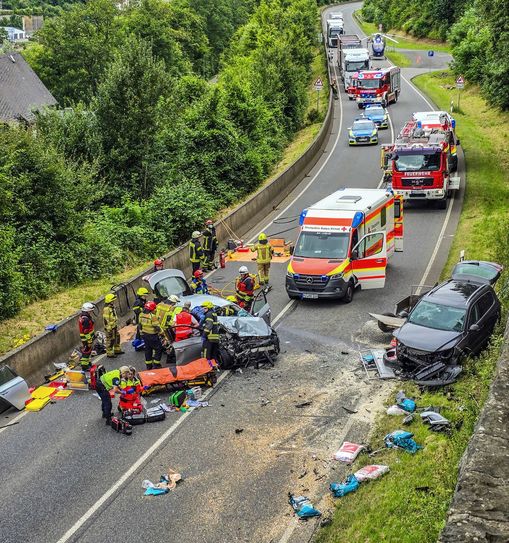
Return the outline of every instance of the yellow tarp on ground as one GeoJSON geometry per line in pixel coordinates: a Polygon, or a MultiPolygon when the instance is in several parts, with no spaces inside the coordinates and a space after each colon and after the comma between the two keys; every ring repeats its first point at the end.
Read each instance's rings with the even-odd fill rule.
{"type": "Polygon", "coordinates": [[[31,394],[34,399],[41,399],[48,398],[51,394],[55,393],[56,388],[52,387],[49,387],[41,386],[36,389],[31,394]]]}
{"type": "Polygon", "coordinates": [[[30,403],[26,405],[26,410],[35,412],[39,411],[44,408],[47,403],[49,403],[50,399],[49,397],[45,397],[47,398],[35,399],[30,402],[30,403]]]}
{"type": "Polygon", "coordinates": [[[66,398],[72,394],[74,392],[71,390],[60,390],[52,397],[55,398],[66,398]]]}

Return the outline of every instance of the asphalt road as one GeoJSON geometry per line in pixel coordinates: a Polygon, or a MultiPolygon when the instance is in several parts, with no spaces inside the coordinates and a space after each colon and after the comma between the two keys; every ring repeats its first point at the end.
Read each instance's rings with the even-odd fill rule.
{"type": "MultiPolygon", "coordinates": [[[[275,368],[222,374],[221,383],[209,393],[210,406],[184,414],[171,413],[164,422],[136,427],[132,437],[118,435],[101,422],[99,400],[88,392],[75,392],[71,398],[46,407],[41,413],[22,415],[18,424],[0,431],[2,522],[0,532],[1,543],[76,541],[90,543],[138,541],[191,543],[280,542],[308,541],[316,524],[296,524],[287,501],[287,492],[306,493],[326,511],[328,482],[344,473],[329,460],[344,438],[362,441],[389,386],[365,377],[358,360],[358,351],[368,345],[386,345],[390,338],[381,334],[367,313],[387,310],[415,284],[437,281],[458,220],[463,192],[458,193],[445,212],[422,205],[405,209],[405,252],[396,254],[391,260],[385,289],[356,292],[353,303],[289,302],[284,289],[285,264],[273,265],[271,279],[273,289],[269,296],[283,350],[275,368]],[[184,474],[184,481],[172,494],[151,498],[143,497],[142,480],[156,480],[170,466],[184,474]],[[304,401],[312,402],[307,408],[294,407],[304,401]]],[[[262,228],[269,235],[291,228],[284,237],[294,239],[297,221],[287,222],[304,208],[340,187],[377,187],[380,181],[379,147],[348,148],[346,131],[359,111],[344,95],[334,105],[334,125],[322,159],[289,197],[245,238],[255,236],[262,228]],[[286,224],[273,224],[275,217],[286,224]]],[[[401,70],[405,78],[399,102],[389,108],[393,126],[397,131],[412,112],[433,107],[408,81],[423,68],[401,70]]],[[[238,264],[231,264],[208,279],[216,288],[227,288],[235,276],[238,264]]],[[[347,32],[361,33],[350,16],[359,4],[342,5],[347,32]]],[[[143,354],[129,351],[118,361],[143,367],[143,354]]],[[[382,133],[381,142],[390,142],[393,136],[390,129],[382,133]]],[[[433,68],[443,67],[441,57],[433,57],[433,68]]]]}

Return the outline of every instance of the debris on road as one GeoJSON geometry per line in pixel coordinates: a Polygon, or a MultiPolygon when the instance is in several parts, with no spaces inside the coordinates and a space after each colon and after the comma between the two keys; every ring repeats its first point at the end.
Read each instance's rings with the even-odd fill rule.
{"type": "Polygon", "coordinates": [[[145,490],[144,496],[152,496],[156,495],[167,494],[170,490],[174,490],[179,482],[183,481],[181,474],[170,468],[166,474],[161,475],[159,483],[154,484],[149,480],[147,479],[142,482],[142,486],[145,490]]]}
{"type": "Polygon", "coordinates": [[[331,483],[329,488],[332,493],[334,497],[342,497],[357,490],[359,486],[359,482],[355,475],[351,474],[347,476],[345,481],[341,483],[331,483]]]}
{"type": "Polygon", "coordinates": [[[242,433],[244,430],[244,428],[237,428],[236,430],[235,428],[235,433],[238,434],[242,433]]]}
{"type": "Polygon", "coordinates": [[[296,497],[290,493],[288,494],[289,502],[298,518],[305,520],[308,518],[314,517],[321,516],[321,512],[314,508],[314,507],[308,498],[304,496],[300,496],[296,497]]]}
{"type": "Polygon", "coordinates": [[[334,455],[334,459],[345,463],[350,464],[354,461],[363,449],[365,449],[365,446],[345,441],[340,448],[334,455]]]}
{"type": "Polygon", "coordinates": [[[388,466],[384,465],[367,465],[355,472],[354,475],[359,482],[362,482],[368,480],[373,480],[378,478],[382,476],[390,471],[388,466]]]}
{"type": "Polygon", "coordinates": [[[433,411],[425,411],[420,415],[423,422],[429,424],[432,431],[439,432],[449,433],[451,430],[451,424],[449,420],[440,414],[433,411]]]}
{"type": "Polygon", "coordinates": [[[303,408],[311,405],[312,403],[312,401],[306,401],[304,402],[303,402],[296,404],[295,405],[296,408],[303,408]]]}

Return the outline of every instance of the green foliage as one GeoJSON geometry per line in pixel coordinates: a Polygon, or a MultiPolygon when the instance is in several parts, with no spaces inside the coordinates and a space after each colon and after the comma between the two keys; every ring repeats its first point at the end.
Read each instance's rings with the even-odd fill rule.
{"type": "Polygon", "coordinates": [[[6,318],[15,315],[21,307],[23,299],[22,282],[22,275],[18,267],[20,250],[15,244],[15,231],[13,227],[0,226],[0,299],[1,317],[6,318]]]}

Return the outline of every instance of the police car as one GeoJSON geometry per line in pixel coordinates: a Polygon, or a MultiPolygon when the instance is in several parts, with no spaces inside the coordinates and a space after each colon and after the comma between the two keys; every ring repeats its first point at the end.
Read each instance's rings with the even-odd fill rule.
{"type": "Polygon", "coordinates": [[[387,129],[389,126],[389,120],[387,110],[383,106],[376,104],[369,104],[371,105],[366,105],[364,113],[365,117],[371,120],[376,124],[379,129],[387,129]]]}
{"type": "Polygon", "coordinates": [[[349,139],[348,141],[350,146],[355,145],[363,145],[378,144],[378,129],[376,124],[370,119],[364,116],[355,119],[354,123],[349,129],[349,139]]]}

